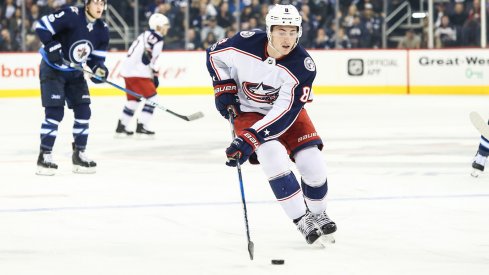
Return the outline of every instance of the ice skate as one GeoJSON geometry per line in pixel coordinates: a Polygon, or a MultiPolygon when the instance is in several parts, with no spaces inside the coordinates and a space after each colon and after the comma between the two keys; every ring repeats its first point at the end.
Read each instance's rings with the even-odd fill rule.
{"type": "Polygon", "coordinates": [[[72,157],[73,167],[73,171],[74,173],[87,174],[92,174],[96,172],[96,162],[87,158],[84,151],[77,148],[74,148],[72,157]]]}
{"type": "Polygon", "coordinates": [[[477,153],[473,160],[472,165],[473,170],[471,174],[474,177],[478,177],[484,170],[485,165],[487,158],[487,156],[482,156],[481,154],[477,153]]]}
{"type": "Polygon", "coordinates": [[[333,234],[337,229],[335,222],[334,222],[330,219],[326,213],[326,211],[323,211],[323,212],[317,215],[315,215],[314,222],[318,228],[319,228],[321,233],[320,240],[319,240],[323,246],[328,243],[335,243],[334,234],[333,234]]]}
{"type": "Polygon", "coordinates": [[[138,121],[136,129],[136,134],[138,134],[138,137],[143,138],[153,138],[155,134],[155,132],[149,130],[144,127],[143,123],[139,123],[138,121]]]}
{"type": "Polygon", "coordinates": [[[52,159],[52,155],[50,151],[47,151],[41,150],[37,161],[37,169],[36,174],[39,175],[51,176],[55,175],[55,173],[58,167],[57,164],[54,163],[52,159]]]}
{"type": "Polygon", "coordinates": [[[121,120],[118,120],[118,124],[117,125],[115,137],[118,138],[123,138],[132,136],[135,133],[132,131],[127,130],[125,126],[122,124],[121,120]]]}
{"type": "Polygon", "coordinates": [[[300,218],[300,220],[293,222],[296,224],[297,228],[302,234],[305,238],[308,244],[312,244],[319,238],[321,234],[314,224],[314,217],[312,213],[308,212],[305,215],[300,218]]]}

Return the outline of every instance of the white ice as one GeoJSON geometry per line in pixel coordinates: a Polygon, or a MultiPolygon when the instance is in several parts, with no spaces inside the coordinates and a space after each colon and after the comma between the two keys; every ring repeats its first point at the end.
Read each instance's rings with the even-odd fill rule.
{"type": "Polygon", "coordinates": [[[255,261],[249,261],[242,206],[236,169],[225,166],[224,148],[230,143],[229,125],[215,111],[212,96],[161,96],[161,104],[184,115],[203,110],[206,117],[188,123],[158,109],[152,126],[158,134],[154,140],[114,139],[113,134],[125,100],[123,94],[119,97],[93,97],[88,156],[98,162],[97,174],[81,175],[71,173],[71,130],[74,115],[67,108],[54,151],[54,159],[60,165],[56,177],[35,176],[43,109],[38,98],[0,99],[0,275],[45,275],[262,274],[489,274],[489,171],[478,178],[470,177],[472,159],[479,142],[479,135],[468,119],[469,111],[479,111],[486,119],[489,115],[487,96],[318,96],[306,107],[325,143],[324,155],[328,166],[328,213],[337,223],[336,244],[323,248],[308,245],[277,203],[260,167],[248,165],[242,166],[251,237],[255,245],[255,261]],[[271,259],[285,259],[285,266],[270,265],[271,259]]]}

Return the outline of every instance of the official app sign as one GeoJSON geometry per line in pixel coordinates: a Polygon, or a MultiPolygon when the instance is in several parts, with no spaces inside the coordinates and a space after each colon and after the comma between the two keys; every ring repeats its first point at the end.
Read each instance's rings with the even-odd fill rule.
{"type": "Polygon", "coordinates": [[[353,76],[360,76],[364,74],[364,63],[362,59],[350,59],[349,58],[347,67],[348,69],[348,75],[353,76]]]}

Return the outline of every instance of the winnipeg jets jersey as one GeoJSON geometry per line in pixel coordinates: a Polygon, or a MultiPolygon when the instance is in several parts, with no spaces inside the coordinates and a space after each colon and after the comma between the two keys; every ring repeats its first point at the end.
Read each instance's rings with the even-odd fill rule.
{"type": "Polygon", "coordinates": [[[293,123],[306,102],[312,101],[312,84],[316,75],[315,63],[306,51],[299,45],[283,58],[277,59],[268,56],[266,49],[268,41],[265,31],[243,31],[230,38],[226,38],[211,46],[207,51],[207,68],[214,82],[219,80],[234,79],[238,86],[238,93],[241,111],[246,112],[256,112],[266,116],[251,127],[256,130],[260,136],[266,140],[275,139],[284,133],[293,123]]]}
{"type": "MultiPolygon", "coordinates": [[[[36,31],[41,41],[45,45],[54,40],[58,41],[62,46],[62,50],[64,59],[77,64],[87,63],[91,69],[97,64],[104,62],[107,54],[109,39],[108,25],[99,18],[94,22],[89,22],[85,15],[84,10],[77,7],[68,7],[57,11],[55,13],[43,16],[36,24],[36,31]]],[[[59,70],[70,71],[75,70],[65,66],[59,66],[49,63],[43,48],[40,51],[45,62],[52,67],[59,70]]]]}
{"type": "Polygon", "coordinates": [[[124,77],[136,77],[153,78],[153,71],[158,71],[159,69],[157,63],[159,57],[163,47],[163,37],[159,35],[159,34],[152,30],[147,30],[139,35],[137,39],[132,43],[128,51],[127,58],[124,60],[121,71],[121,75],[124,77]],[[146,65],[142,62],[142,58],[145,51],[149,51],[151,58],[150,64],[146,65]]]}

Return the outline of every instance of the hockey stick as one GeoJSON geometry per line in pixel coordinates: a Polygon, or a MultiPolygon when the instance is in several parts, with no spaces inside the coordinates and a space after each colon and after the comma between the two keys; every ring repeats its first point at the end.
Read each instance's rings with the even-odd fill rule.
{"type": "Polygon", "coordinates": [[[489,139],[489,126],[485,120],[484,120],[480,114],[474,111],[472,112],[471,112],[469,116],[471,121],[473,125],[480,133],[483,136],[487,139],[489,139]]]}
{"type": "MultiPolygon", "coordinates": [[[[241,167],[239,162],[237,159],[237,169],[240,188],[243,207],[246,230],[248,245],[248,250],[250,258],[250,260],[253,260],[254,256],[254,243],[251,241],[248,220],[246,203],[244,189],[242,177],[241,167]]],[[[230,128],[231,126],[231,134],[233,139],[233,141],[236,136],[235,134],[234,121],[234,113],[231,108],[228,109],[230,128]]]]}
{"type": "Polygon", "coordinates": [[[84,68],[74,63],[71,63],[66,60],[62,62],[69,67],[90,75],[92,77],[98,80],[108,84],[118,89],[139,99],[144,99],[148,104],[158,108],[171,114],[184,120],[188,121],[192,121],[203,117],[204,115],[201,111],[197,112],[188,116],[179,114],[163,106],[158,103],[148,99],[141,95],[128,89],[122,87],[104,78],[100,77],[93,73],[84,69],[84,68]]]}

